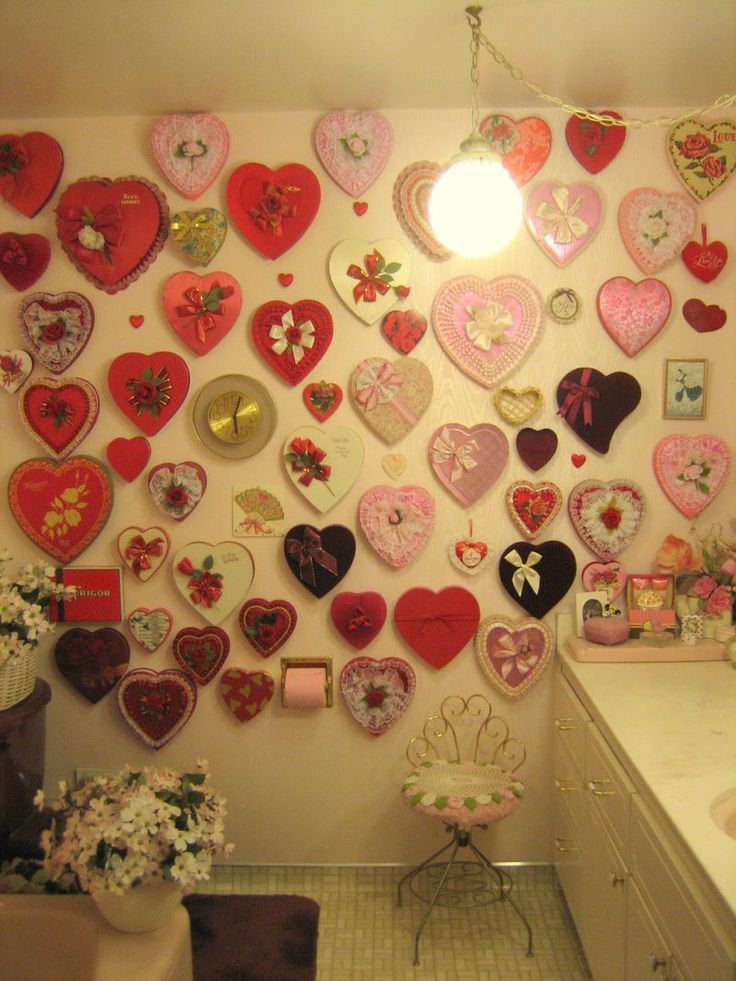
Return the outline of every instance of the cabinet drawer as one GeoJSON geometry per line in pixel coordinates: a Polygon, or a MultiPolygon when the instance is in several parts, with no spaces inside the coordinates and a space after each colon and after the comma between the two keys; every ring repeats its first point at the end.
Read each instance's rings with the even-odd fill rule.
{"type": "Polygon", "coordinates": [[[585,771],[585,750],[586,738],[585,731],[586,725],[590,718],[584,707],[562,675],[558,672],[555,690],[555,725],[559,738],[566,747],[581,777],[585,771]]]}
{"type": "Polygon", "coordinates": [[[554,863],[557,877],[578,932],[581,941],[584,945],[588,939],[584,937],[586,904],[585,891],[585,861],[580,830],[565,800],[557,800],[554,815],[554,863]]]}
{"type": "Polygon", "coordinates": [[[632,801],[630,866],[641,891],[681,969],[682,975],[695,981],[733,981],[736,954],[731,943],[718,926],[706,902],[672,848],[659,835],[649,813],[636,796],[632,801]]]}
{"type": "Polygon", "coordinates": [[[617,846],[624,856],[628,853],[628,844],[631,795],[636,789],[601,735],[595,724],[590,723],[587,728],[585,784],[598,813],[602,816],[617,846]]]}

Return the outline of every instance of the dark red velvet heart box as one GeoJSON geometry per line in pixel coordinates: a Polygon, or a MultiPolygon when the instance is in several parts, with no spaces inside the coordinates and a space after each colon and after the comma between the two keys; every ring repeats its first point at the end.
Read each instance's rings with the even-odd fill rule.
{"type": "Polygon", "coordinates": [[[607,453],[614,433],[619,425],[639,404],[641,397],[641,389],[637,379],[625,372],[614,372],[608,375],[588,366],[569,371],[559,382],[556,392],[556,400],[559,408],[558,413],[581,439],[592,448],[602,454],[607,453]]]}

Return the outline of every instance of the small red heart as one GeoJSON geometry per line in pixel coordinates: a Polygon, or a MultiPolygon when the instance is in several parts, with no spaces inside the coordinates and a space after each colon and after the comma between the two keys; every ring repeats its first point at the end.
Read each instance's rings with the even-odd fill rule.
{"type": "Polygon", "coordinates": [[[107,459],[112,468],[126,481],[131,482],[141,473],[147,464],[151,453],[151,448],[147,439],[141,435],[129,439],[122,437],[111,440],[106,449],[107,459]]]}
{"type": "Polygon", "coordinates": [[[726,311],[717,305],[707,305],[701,300],[694,297],[685,302],[682,308],[682,314],[687,323],[698,333],[706,333],[716,331],[723,327],[726,322],[727,316],[726,311]]]}
{"type": "Polygon", "coordinates": [[[353,203],[353,210],[357,216],[363,216],[366,212],[368,210],[368,206],[367,202],[361,201],[357,201],[353,203]]]}
{"type": "Polygon", "coordinates": [[[338,384],[322,380],[317,383],[310,383],[303,391],[303,400],[310,413],[319,421],[324,421],[334,414],[342,402],[344,393],[338,384]]]}
{"type": "Polygon", "coordinates": [[[571,460],[573,464],[576,468],[582,467],[585,463],[587,459],[586,454],[571,454],[571,460]]]}
{"type": "Polygon", "coordinates": [[[133,327],[137,329],[137,328],[141,327],[144,322],[144,316],[139,314],[137,315],[134,314],[129,316],[129,321],[133,327]]]}
{"type": "Polygon", "coordinates": [[[703,282],[708,283],[715,279],[723,269],[728,259],[728,250],[723,242],[715,241],[708,243],[706,225],[702,223],[701,228],[702,244],[691,240],[682,251],[682,258],[689,271],[703,282]]]}
{"type": "Polygon", "coordinates": [[[289,273],[279,273],[277,277],[279,283],[284,287],[288,287],[292,283],[294,278],[293,274],[289,273]]]}

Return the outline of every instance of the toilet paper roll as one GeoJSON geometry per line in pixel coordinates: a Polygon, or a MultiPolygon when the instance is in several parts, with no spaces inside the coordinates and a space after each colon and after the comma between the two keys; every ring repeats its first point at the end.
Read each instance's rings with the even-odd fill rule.
{"type": "Polygon", "coordinates": [[[325,687],[326,675],[325,669],[320,667],[288,667],[285,675],[283,703],[285,707],[296,708],[324,708],[327,704],[325,687]]]}

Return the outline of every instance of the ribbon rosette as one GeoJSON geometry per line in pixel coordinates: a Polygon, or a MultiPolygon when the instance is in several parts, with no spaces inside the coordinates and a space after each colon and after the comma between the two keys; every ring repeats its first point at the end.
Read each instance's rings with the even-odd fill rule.
{"type": "Polygon", "coordinates": [[[333,575],[337,575],[337,561],[335,557],[322,548],[320,535],[315,529],[307,527],[304,532],[303,541],[293,538],[288,538],[285,543],[285,547],[287,554],[299,563],[299,578],[315,588],[316,584],[314,565],[315,563],[333,575]]]}
{"type": "Polygon", "coordinates": [[[505,331],[513,327],[514,323],[512,315],[508,309],[500,303],[490,302],[486,306],[476,307],[466,304],[465,311],[469,318],[465,325],[466,334],[476,348],[485,351],[490,351],[493,344],[505,344],[510,340],[505,335],[505,331]]]}
{"type": "Polygon", "coordinates": [[[379,366],[367,365],[358,376],[355,383],[355,398],[366,411],[374,410],[379,404],[389,404],[396,396],[403,382],[401,376],[393,368],[389,362],[384,362],[379,366]]]}
{"type": "Polygon", "coordinates": [[[575,423],[582,404],[584,426],[592,426],[592,399],[600,399],[600,394],[598,390],[589,385],[591,373],[591,368],[585,368],[581,370],[580,383],[565,379],[561,382],[561,387],[568,392],[557,413],[566,418],[571,426],[575,423]]]}
{"type": "Polygon", "coordinates": [[[541,582],[540,574],[534,568],[542,559],[542,555],[535,551],[530,551],[525,562],[516,549],[513,549],[505,556],[505,560],[515,567],[516,571],[512,575],[512,583],[518,596],[522,595],[524,584],[528,583],[534,593],[538,594],[541,582]]]}
{"type": "Polygon", "coordinates": [[[555,244],[570,244],[573,240],[582,238],[589,231],[589,224],[576,215],[583,202],[581,194],[570,205],[569,200],[569,189],[565,186],[556,188],[550,193],[555,204],[545,201],[541,202],[536,212],[536,217],[546,223],[542,228],[539,238],[544,238],[553,232],[555,244]]]}
{"type": "Polygon", "coordinates": [[[450,430],[445,426],[435,440],[432,446],[433,454],[432,458],[434,463],[451,463],[451,470],[450,481],[455,482],[461,478],[464,472],[474,469],[478,464],[473,454],[478,449],[476,441],[472,439],[457,446],[452,441],[450,430]]]}
{"type": "Polygon", "coordinates": [[[86,205],[81,207],[68,205],[57,208],[59,238],[80,261],[90,261],[99,252],[109,259],[109,247],[119,245],[124,235],[124,231],[121,212],[116,205],[106,204],[96,214],[86,205]],[[100,245],[89,245],[97,236],[101,237],[100,245]]]}
{"type": "Polygon", "coordinates": [[[137,575],[142,571],[150,569],[152,564],[151,557],[158,557],[162,555],[164,540],[160,535],[148,542],[138,533],[130,542],[126,549],[125,558],[131,560],[133,570],[137,575]]]}
{"type": "Polygon", "coordinates": [[[269,330],[269,336],[273,341],[271,349],[278,355],[290,354],[295,364],[299,364],[304,356],[304,349],[310,350],[315,342],[315,327],[311,319],[295,325],[293,308],[283,314],[280,324],[274,323],[269,330]]]}
{"type": "Polygon", "coordinates": [[[287,193],[298,193],[301,189],[297,186],[275,185],[265,182],[263,186],[263,196],[256,207],[249,209],[249,214],[258,228],[262,231],[270,231],[277,237],[283,234],[282,224],[285,218],[294,217],[297,212],[297,203],[289,200],[287,193]]]}
{"type": "Polygon", "coordinates": [[[505,681],[514,669],[522,676],[530,672],[539,661],[539,654],[534,650],[532,642],[527,630],[517,635],[502,631],[499,639],[497,633],[492,640],[490,653],[492,658],[501,659],[501,676],[505,681]]]}
{"type": "Polygon", "coordinates": [[[198,341],[204,345],[206,332],[216,327],[215,315],[222,316],[224,312],[221,301],[233,294],[233,286],[221,286],[216,280],[208,292],[202,291],[195,286],[184,291],[184,297],[188,302],[177,306],[176,311],[180,316],[192,316],[198,341]]]}
{"type": "Polygon", "coordinates": [[[346,276],[359,281],[353,289],[353,298],[356,305],[361,299],[367,303],[375,302],[379,294],[384,295],[388,292],[393,280],[392,274],[400,269],[400,263],[393,262],[387,265],[381,253],[374,249],[371,253],[364,256],[364,269],[352,262],[346,271],[346,276]]]}

